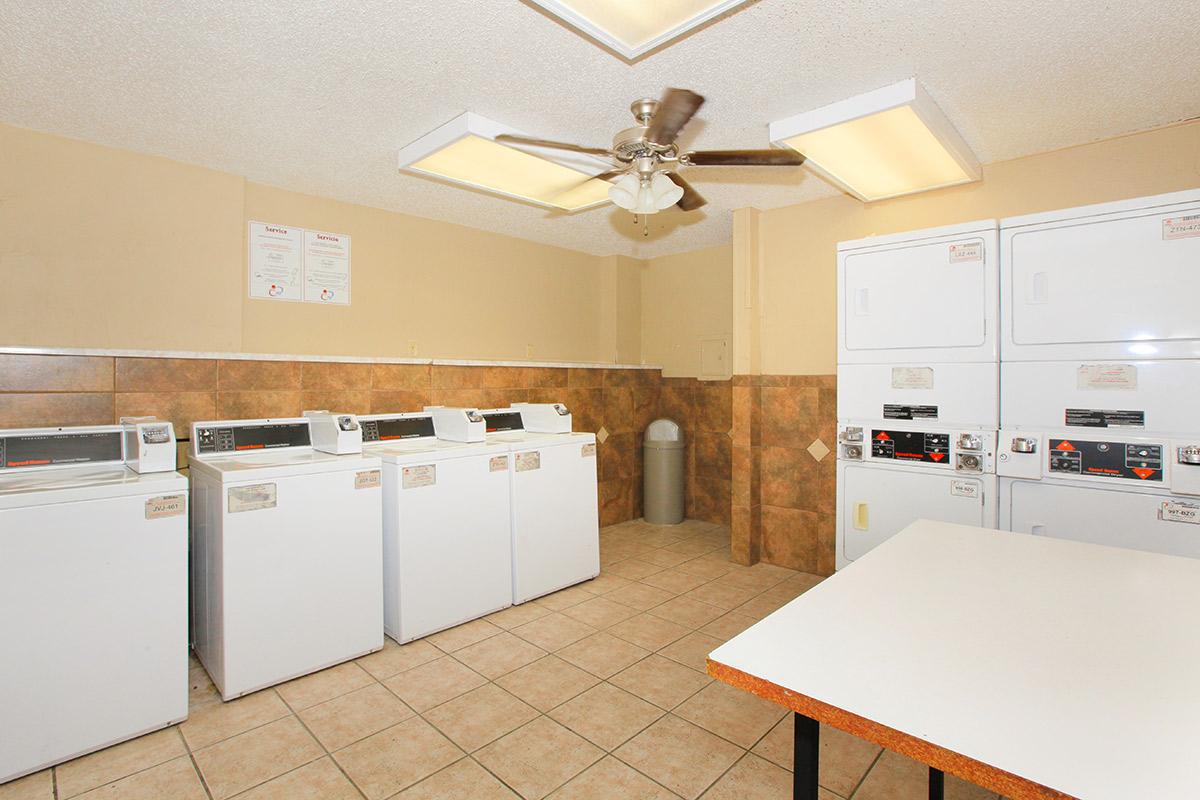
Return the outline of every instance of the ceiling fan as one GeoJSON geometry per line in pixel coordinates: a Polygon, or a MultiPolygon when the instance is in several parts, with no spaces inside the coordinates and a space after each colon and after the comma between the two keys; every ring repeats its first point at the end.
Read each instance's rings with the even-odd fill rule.
{"type": "Polygon", "coordinates": [[[638,124],[616,134],[611,148],[590,147],[512,134],[499,134],[496,141],[514,145],[565,150],[610,158],[615,168],[587,178],[583,183],[596,179],[608,181],[623,175],[609,190],[610,199],[617,205],[639,215],[652,214],[676,204],[683,211],[696,210],[708,202],[676,171],[679,167],[708,166],[799,166],[805,161],[804,156],[794,151],[781,149],[680,151],[675,139],[705,101],[701,95],[685,89],[668,88],[661,101],[648,98],[636,100],[630,108],[638,124]]]}

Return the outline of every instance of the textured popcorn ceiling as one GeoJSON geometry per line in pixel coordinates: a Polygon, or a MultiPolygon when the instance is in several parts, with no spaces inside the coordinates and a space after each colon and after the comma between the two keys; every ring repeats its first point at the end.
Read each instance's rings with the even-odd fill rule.
{"type": "Polygon", "coordinates": [[[691,168],[685,174],[711,202],[702,212],[658,214],[645,240],[628,213],[606,206],[569,216],[396,172],[397,149],[467,109],[540,136],[606,146],[614,132],[633,123],[626,109],[631,100],[670,85],[695,89],[709,98],[698,120],[684,133],[683,144],[699,148],[766,147],[768,122],[916,75],[985,163],[1077,144],[1200,115],[1200,47],[1193,0],[951,2],[836,2],[759,0],[631,66],[521,0],[200,1],[157,2],[5,0],[0,15],[0,121],[224,170],[275,186],[482,228],[592,253],[647,257],[728,242],[733,208],[772,208],[836,193],[805,169],[691,168]]]}

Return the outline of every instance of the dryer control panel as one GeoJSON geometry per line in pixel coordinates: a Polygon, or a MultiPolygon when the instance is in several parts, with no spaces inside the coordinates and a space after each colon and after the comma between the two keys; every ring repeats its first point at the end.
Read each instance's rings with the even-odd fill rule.
{"type": "Polygon", "coordinates": [[[312,448],[310,425],[308,418],[291,418],[279,420],[237,420],[193,423],[191,440],[192,454],[201,457],[228,456],[281,448],[312,448]]]}
{"type": "Polygon", "coordinates": [[[958,431],[949,429],[885,426],[877,424],[873,425],[839,425],[838,444],[838,456],[840,460],[863,461],[885,461],[889,463],[951,470],[964,473],[981,474],[994,472],[995,434],[990,431],[958,431]]]}

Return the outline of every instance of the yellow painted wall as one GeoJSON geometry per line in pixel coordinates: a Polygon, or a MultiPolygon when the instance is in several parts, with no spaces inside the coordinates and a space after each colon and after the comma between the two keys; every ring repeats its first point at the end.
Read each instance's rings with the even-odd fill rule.
{"type": "MultiPolygon", "coordinates": [[[[697,377],[701,376],[700,351],[702,339],[731,338],[733,329],[733,247],[726,245],[686,253],[651,259],[644,262],[641,278],[641,351],[646,362],[663,365],[663,376],[682,377],[697,377]]],[[[733,357],[730,345],[727,358],[733,357]]]]}
{"type": "Polygon", "coordinates": [[[844,196],[762,212],[759,219],[758,242],[761,309],[761,371],[765,374],[830,374],[836,370],[836,244],[841,241],[994,217],[1011,216],[1182,190],[1200,187],[1200,121],[1176,126],[985,166],[982,182],[868,205],[844,196]]]}
{"type": "Polygon", "coordinates": [[[153,157],[0,125],[0,324],[0,345],[19,346],[164,349],[392,356],[409,356],[414,343],[419,357],[640,362],[638,261],[615,257],[603,258],[454,225],[305,195],[256,184],[236,176],[153,157]],[[246,281],[246,221],[253,219],[352,235],[352,306],[336,307],[248,299],[246,281]]]}

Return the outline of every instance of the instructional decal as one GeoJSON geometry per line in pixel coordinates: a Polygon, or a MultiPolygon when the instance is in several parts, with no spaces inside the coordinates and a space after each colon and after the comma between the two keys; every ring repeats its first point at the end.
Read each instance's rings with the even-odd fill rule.
{"type": "Polygon", "coordinates": [[[955,480],[951,482],[951,495],[973,499],[979,497],[979,484],[971,481],[959,480],[955,480]]]}
{"type": "Polygon", "coordinates": [[[354,486],[355,490],[377,488],[381,486],[381,470],[376,469],[367,471],[356,472],[354,486]]]}
{"type": "Polygon", "coordinates": [[[1123,427],[1141,428],[1145,427],[1145,412],[1138,410],[1114,410],[1066,408],[1065,413],[1065,425],[1073,427],[1090,427],[1094,428],[1123,427]]]}
{"type": "Polygon", "coordinates": [[[238,513],[273,508],[277,506],[277,488],[275,483],[267,483],[228,488],[227,498],[228,513],[238,513]]]}
{"type": "Polygon", "coordinates": [[[249,225],[249,294],[251,298],[296,301],[303,300],[303,229],[251,221],[249,225]]]}
{"type": "Polygon", "coordinates": [[[350,270],[351,258],[350,251],[351,239],[348,235],[306,230],[304,236],[304,302],[337,305],[350,305],[350,270]]]}
{"type": "Polygon", "coordinates": [[[409,489],[435,485],[436,483],[436,465],[422,465],[418,466],[410,466],[402,468],[402,489],[409,489]]]}
{"type": "Polygon", "coordinates": [[[1083,364],[1077,368],[1077,390],[1137,390],[1137,366],[1130,364],[1083,364]]]}
{"type": "Polygon", "coordinates": [[[983,243],[978,241],[970,243],[949,245],[949,263],[979,262],[983,261],[983,243]]]}
{"type": "Polygon", "coordinates": [[[515,454],[515,471],[520,472],[540,469],[540,451],[530,451],[528,452],[522,452],[515,454]]]}
{"type": "Polygon", "coordinates": [[[938,405],[918,405],[884,404],[883,409],[883,418],[888,419],[906,420],[921,419],[938,419],[938,405]]]}
{"type": "Polygon", "coordinates": [[[181,516],[187,512],[186,495],[180,494],[151,498],[145,500],[145,516],[147,520],[181,516]]]}
{"type": "Polygon", "coordinates": [[[507,471],[508,467],[508,455],[498,455],[490,458],[489,465],[489,472],[498,472],[507,471]]]}
{"type": "Polygon", "coordinates": [[[1163,482],[1163,445],[1153,444],[1061,439],[1050,439],[1049,472],[1053,474],[1126,479],[1140,481],[1163,482]]]}
{"type": "Polygon", "coordinates": [[[1179,217],[1164,218],[1162,222],[1162,239],[1171,240],[1200,237],[1200,214],[1179,217]]]}
{"type": "Polygon", "coordinates": [[[1159,511],[1159,519],[1166,521],[1194,524],[1200,524],[1200,505],[1177,501],[1164,501],[1161,505],[1159,511]]]}
{"type": "Polygon", "coordinates": [[[581,457],[595,457],[596,453],[596,443],[588,443],[581,446],[581,457]]]}
{"type": "Polygon", "coordinates": [[[893,389],[909,389],[930,390],[934,389],[934,370],[929,367],[893,367],[891,373],[891,385],[893,389]]]}
{"type": "Polygon", "coordinates": [[[871,458],[949,465],[950,437],[949,433],[928,433],[922,432],[879,430],[872,430],[871,458]]]}

